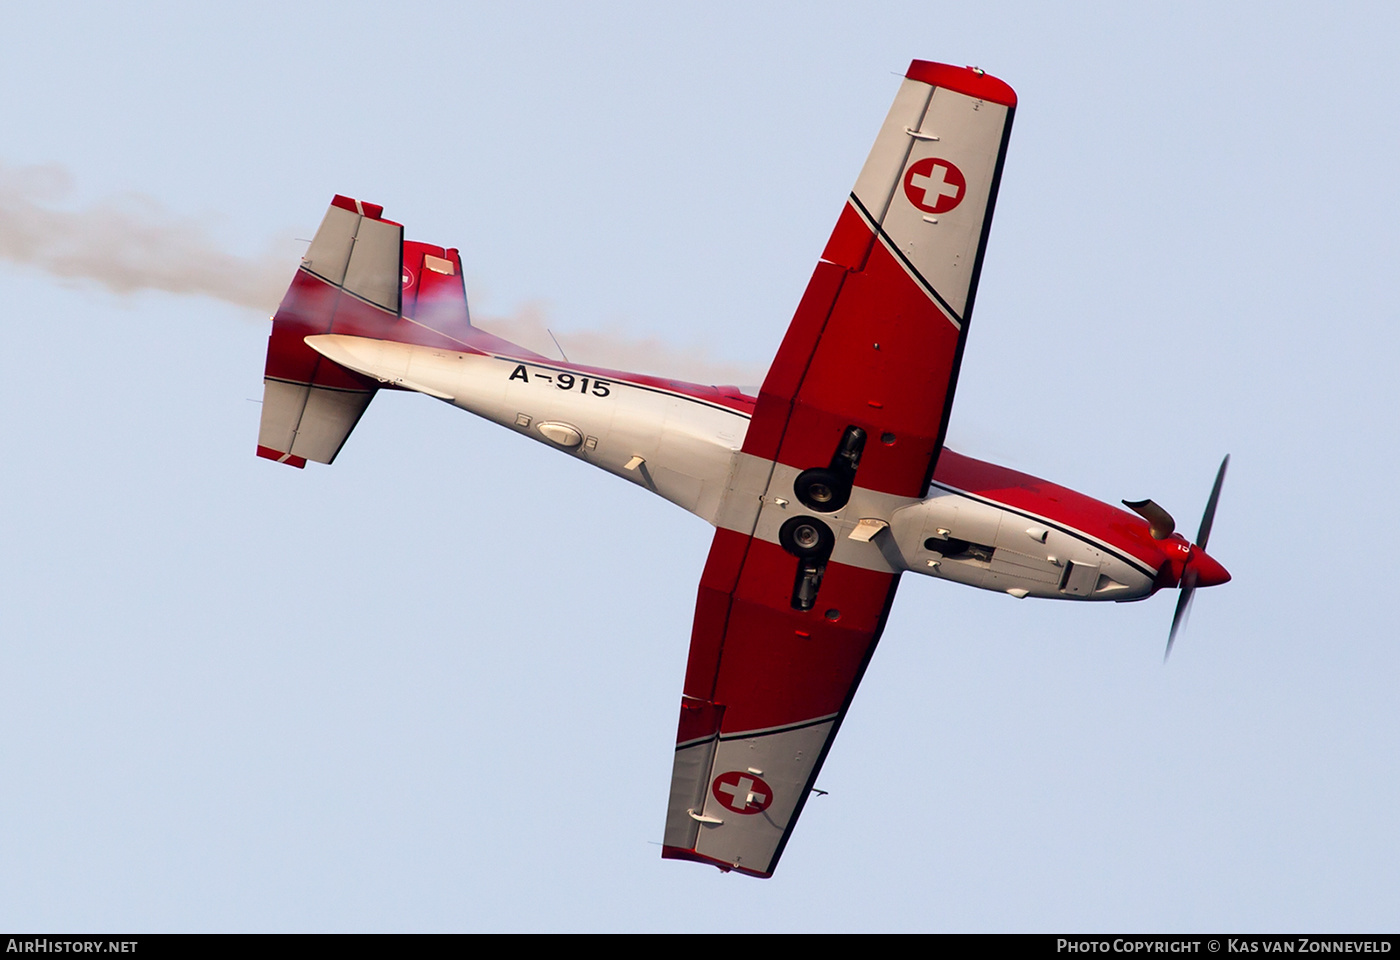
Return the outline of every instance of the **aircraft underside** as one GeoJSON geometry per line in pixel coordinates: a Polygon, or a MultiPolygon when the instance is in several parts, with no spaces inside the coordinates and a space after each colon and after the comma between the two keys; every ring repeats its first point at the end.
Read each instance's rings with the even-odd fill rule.
{"type": "Polygon", "coordinates": [[[763,877],[772,875],[883,631],[902,573],[909,572],[1024,598],[1124,601],[1180,586],[1172,639],[1197,587],[1224,583],[1230,575],[1204,551],[1225,471],[1222,463],[1194,545],[1178,532],[1169,513],[1150,500],[1124,502],[1133,513],[1030,476],[957,454],[943,445],[1016,105],[1012,88],[980,70],[913,61],[756,397],[735,387],[708,386],[557,362],[493,336],[471,324],[458,250],[410,241],[379,206],[337,195],[272,321],[257,455],[293,466],[333,461],[379,389],[410,390],[448,402],[645,488],[714,524],[715,533],[698,589],[681,701],[662,855],[763,877]]]}
{"type": "Polygon", "coordinates": [[[912,572],[1021,597],[1118,601],[1143,598],[1153,592],[1157,571],[1077,528],[1057,505],[1081,495],[1035,479],[1041,511],[1017,510],[970,489],[1015,474],[944,450],[945,467],[924,499],[901,497],[860,487],[857,466],[848,501],[833,512],[811,515],[795,490],[800,470],[764,462],[741,452],[752,415],[741,409],[754,401],[736,390],[724,397],[732,406],[687,395],[679,382],[670,389],[644,383],[635,375],[340,335],[322,335],[306,340],[317,352],[340,365],[381,382],[438,398],[645,488],[719,527],[744,531],[758,514],[754,535],[778,545],[783,524],[803,514],[831,530],[830,562],[886,573],[912,572]]]}

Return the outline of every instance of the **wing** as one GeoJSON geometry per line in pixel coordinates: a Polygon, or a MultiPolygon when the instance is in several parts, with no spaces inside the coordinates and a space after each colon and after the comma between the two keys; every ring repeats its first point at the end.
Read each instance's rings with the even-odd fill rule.
{"type": "Polygon", "coordinates": [[[898,567],[885,561],[877,531],[894,507],[924,495],[943,441],[1014,110],[1015,94],[1006,84],[979,71],[917,61],[912,64],[765,380],[720,518],[699,591],[682,704],[663,856],[707,862],[759,876],[771,876],[878,640],[898,585],[898,567]],[[838,489],[834,500],[822,501],[809,484],[815,476],[838,489]],[[817,532],[804,540],[803,524],[817,532]]]}
{"type": "Polygon", "coordinates": [[[1004,82],[973,70],[915,60],[909,70],[762,387],[744,452],[803,469],[830,457],[833,440],[850,423],[865,423],[876,438],[889,433],[895,441],[868,449],[861,467],[861,486],[904,496],[923,496],[945,433],[1014,112],[1015,94],[1004,82]]]}

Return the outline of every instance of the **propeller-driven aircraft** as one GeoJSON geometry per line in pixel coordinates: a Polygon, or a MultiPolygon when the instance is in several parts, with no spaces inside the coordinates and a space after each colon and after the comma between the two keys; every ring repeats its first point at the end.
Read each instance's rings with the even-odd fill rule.
{"type": "Polygon", "coordinates": [[[1125,502],[1131,513],[1046,481],[953,452],[944,441],[1017,99],[1010,86],[978,69],[913,61],[758,393],[559,362],[494,336],[471,324],[458,250],[411,241],[373,204],[336,195],[272,321],[257,455],[285,464],[332,463],[379,388],[416,391],[476,414],[651,491],[710,522],[716,531],[700,582],[684,682],[662,855],[768,878],[777,865],[877,644],[903,574],[912,573],[1020,597],[1125,602],[1180,587],[1168,653],[1196,588],[1226,583],[1228,572],[1205,551],[1226,466],[1222,462],[1195,544],[1179,534],[1168,512],[1150,500],[1125,502]]]}

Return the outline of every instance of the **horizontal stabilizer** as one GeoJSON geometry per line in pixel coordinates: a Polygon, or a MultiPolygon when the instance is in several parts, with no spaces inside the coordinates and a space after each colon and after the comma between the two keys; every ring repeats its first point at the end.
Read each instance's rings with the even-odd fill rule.
{"type": "Polygon", "coordinates": [[[265,386],[258,445],[259,456],[300,467],[308,460],[331,464],[375,394],[379,383],[329,362],[305,345],[305,337],[343,328],[389,330],[400,321],[402,226],[381,218],[383,208],[341,196],[335,196],[273,321],[265,371],[265,386]]]}
{"type": "Polygon", "coordinates": [[[267,379],[265,383],[262,420],[260,425],[259,448],[276,453],[268,459],[281,460],[283,450],[292,458],[330,464],[373,398],[373,391],[354,391],[267,379]]]}
{"type": "Polygon", "coordinates": [[[400,273],[399,268],[402,225],[379,219],[383,208],[336,196],[302,261],[307,270],[345,291],[398,315],[400,306],[400,273]]]}

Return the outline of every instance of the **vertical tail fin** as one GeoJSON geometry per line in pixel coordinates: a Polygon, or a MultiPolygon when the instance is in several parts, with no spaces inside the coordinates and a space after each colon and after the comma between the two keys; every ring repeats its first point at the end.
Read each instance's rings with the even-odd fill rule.
{"type": "Polygon", "coordinates": [[[403,245],[402,268],[402,315],[430,332],[435,332],[454,339],[467,340],[471,328],[458,250],[407,240],[403,245]]]}

